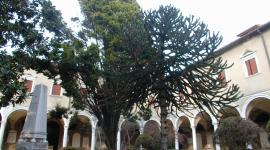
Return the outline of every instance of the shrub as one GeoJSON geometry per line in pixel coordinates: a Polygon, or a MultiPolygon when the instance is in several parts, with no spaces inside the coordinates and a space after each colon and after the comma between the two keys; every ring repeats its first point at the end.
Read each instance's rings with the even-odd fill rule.
{"type": "Polygon", "coordinates": [[[135,143],[136,147],[139,147],[141,145],[148,150],[155,150],[159,149],[160,146],[159,141],[160,140],[156,140],[151,136],[147,134],[142,134],[137,137],[139,138],[137,138],[135,143]]]}
{"type": "Polygon", "coordinates": [[[246,149],[247,144],[251,144],[255,146],[256,146],[256,139],[260,130],[260,128],[254,123],[252,121],[243,119],[237,116],[238,117],[229,117],[224,119],[220,124],[215,134],[215,138],[220,144],[225,145],[231,150],[242,150],[246,149]]]}
{"type": "Polygon", "coordinates": [[[136,146],[132,145],[130,145],[126,147],[125,150],[136,150],[136,146]]]}
{"type": "Polygon", "coordinates": [[[81,150],[78,148],[73,148],[75,147],[67,146],[69,147],[64,147],[63,150],[81,150]]]}
{"type": "Polygon", "coordinates": [[[59,105],[60,104],[57,104],[54,110],[50,110],[49,112],[49,116],[52,118],[57,119],[62,119],[63,117],[66,118],[68,117],[68,109],[59,105]]]}

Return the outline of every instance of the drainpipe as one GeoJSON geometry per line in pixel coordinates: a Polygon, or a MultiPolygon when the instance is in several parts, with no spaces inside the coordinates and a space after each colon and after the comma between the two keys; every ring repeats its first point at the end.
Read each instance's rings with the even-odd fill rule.
{"type": "Polygon", "coordinates": [[[257,30],[257,31],[259,34],[261,38],[264,49],[264,50],[266,54],[267,59],[269,68],[270,68],[270,59],[268,50],[265,40],[264,36],[263,36],[261,31],[258,29],[257,30]]]}

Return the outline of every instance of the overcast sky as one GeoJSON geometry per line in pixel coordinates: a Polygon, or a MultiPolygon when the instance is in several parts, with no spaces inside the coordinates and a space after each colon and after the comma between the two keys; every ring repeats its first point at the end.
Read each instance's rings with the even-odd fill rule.
{"type": "MultiPolygon", "coordinates": [[[[227,44],[232,41],[236,39],[236,35],[248,28],[256,24],[263,24],[270,21],[270,0],[136,0],[144,10],[153,9],[157,8],[161,5],[168,5],[170,4],[178,8],[182,11],[184,15],[193,15],[208,24],[209,29],[212,31],[220,32],[224,39],[222,45],[227,44]]],[[[58,9],[62,11],[62,14],[66,22],[69,22],[69,19],[72,17],[80,16],[80,8],[78,4],[77,0],[52,0],[56,7],[58,9]]]]}

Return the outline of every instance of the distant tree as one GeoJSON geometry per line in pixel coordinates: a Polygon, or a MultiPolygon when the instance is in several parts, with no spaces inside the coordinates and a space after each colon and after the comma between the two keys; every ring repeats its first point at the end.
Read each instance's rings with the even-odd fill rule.
{"type": "Polygon", "coordinates": [[[50,1],[44,0],[30,0],[32,1],[24,0],[1,0],[0,3],[1,6],[0,11],[0,66],[0,108],[9,105],[10,103],[15,104],[23,102],[26,96],[26,89],[24,85],[24,80],[21,78],[25,70],[31,68],[36,70],[39,72],[48,73],[47,69],[53,70],[54,59],[55,55],[49,54],[59,50],[61,44],[69,41],[70,32],[66,27],[61,17],[61,13],[57,11],[50,1]]]}
{"type": "Polygon", "coordinates": [[[215,137],[220,144],[226,146],[231,150],[242,150],[247,149],[247,145],[250,144],[254,146],[255,148],[256,144],[256,141],[258,134],[260,131],[260,129],[257,124],[249,120],[242,119],[242,118],[238,116],[234,117],[228,117],[222,120],[218,128],[215,133],[215,137]]]}
{"type": "Polygon", "coordinates": [[[154,95],[155,101],[151,103],[155,107],[160,107],[161,125],[161,150],[167,150],[168,128],[166,125],[166,120],[168,113],[181,111],[187,113],[191,110],[198,109],[202,111],[206,109],[214,115],[215,115],[219,108],[226,106],[235,101],[239,98],[239,87],[233,84],[229,84],[230,81],[225,81],[219,78],[219,74],[226,69],[232,66],[227,64],[227,62],[222,60],[219,56],[215,55],[216,50],[222,39],[218,34],[212,33],[208,29],[206,24],[192,16],[185,17],[178,9],[171,6],[162,6],[157,10],[147,11],[144,16],[144,23],[145,29],[150,38],[149,39],[151,47],[148,51],[152,55],[145,65],[143,70],[147,73],[146,78],[148,78],[148,91],[149,95],[154,95]]]}

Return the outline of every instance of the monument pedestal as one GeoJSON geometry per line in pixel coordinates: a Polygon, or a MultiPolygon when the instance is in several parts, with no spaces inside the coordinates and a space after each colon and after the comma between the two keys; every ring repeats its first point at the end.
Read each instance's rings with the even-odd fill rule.
{"type": "Polygon", "coordinates": [[[19,141],[16,147],[17,150],[48,150],[48,143],[46,142],[39,142],[23,141],[19,141]]]}

